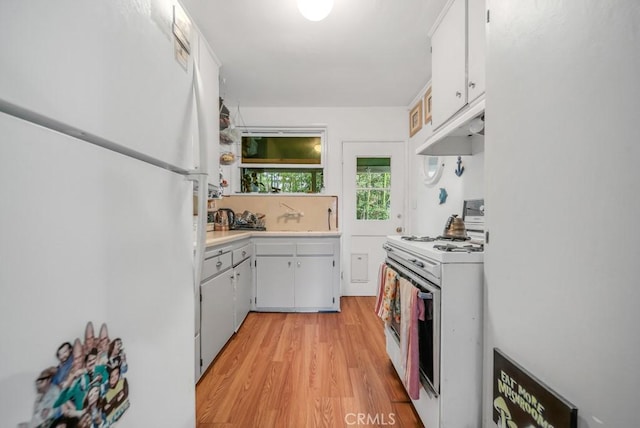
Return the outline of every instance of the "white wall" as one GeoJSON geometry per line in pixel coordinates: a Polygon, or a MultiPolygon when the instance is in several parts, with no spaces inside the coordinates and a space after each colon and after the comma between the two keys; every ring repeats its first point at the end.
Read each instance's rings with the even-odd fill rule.
{"type": "Polygon", "coordinates": [[[638,427],[636,390],[640,384],[640,333],[638,244],[640,233],[634,223],[640,204],[638,197],[640,146],[638,142],[638,114],[640,110],[640,31],[640,4],[635,0],[604,2],[598,0],[517,2],[491,0],[491,21],[488,25],[486,171],[485,189],[490,240],[485,253],[486,280],[484,426],[494,426],[491,420],[491,349],[497,346],[579,408],[579,427],[638,427]]]}
{"type": "MultiPolygon", "coordinates": [[[[465,171],[458,177],[455,173],[457,166],[457,156],[445,156],[441,158],[445,165],[443,173],[439,181],[428,187],[424,182],[424,162],[428,157],[415,154],[416,149],[426,141],[432,134],[431,123],[423,126],[421,130],[408,140],[408,193],[407,230],[408,234],[435,236],[442,235],[447,218],[453,214],[462,215],[463,200],[480,198],[484,197],[484,145],[482,137],[476,137],[472,146],[473,156],[462,156],[462,165],[465,171]],[[440,188],[444,188],[448,195],[445,203],[441,204],[439,200],[440,188]]],[[[425,89],[419,93],[412,106],[420,98],[424,96],[425,89]]]]}
{"type": "Polygon", "coordinates": [[[240,115],[236,106],[228,106],[237,125],[256,126],[279,126],[283,127],[322,126],[327,126],[327,158],[325,170],[325,194],[341,195],[342,189],[342,166],[342,141],[406,141],[408,134],[405,124],[408,120],[406,108],[401,107],[343,108],[304,108],[240,107],[240,115]]]}
{"type": "MultiPolygon", "coordinates": [[[[408,134],[408,109],[404,107],[330,108],[240,108],[240,114],[237,113],[237,107],[230,107],[231,112],[237,116],[235,121],[238,125],[255,126],[279,126],[283,127],[300,126],[327,126],[327,158],[325,164],[325,193],[338,196],[339,229],[343,230],[342,241],[342,269],[344,277],[343,284],[349,282],[351,253],[368,253],[369,279],[376,278],[377,267],[383,260],[385,255],[382,249],[382,241],[376,244],[371,237],[356,237],[352,239],[348,231],[344,229],[342,187],[342,141],[398,142],[398,151],[405,153],[408,134]]],[[[369,294],[366,289],[363,294],[369,294]]],[[[342,293],[346,292],[343,286],[342,293]]]]}

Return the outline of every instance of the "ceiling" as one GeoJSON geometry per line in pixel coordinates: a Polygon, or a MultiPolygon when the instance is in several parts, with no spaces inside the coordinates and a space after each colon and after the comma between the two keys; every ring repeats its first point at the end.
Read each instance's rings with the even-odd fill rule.
{"type": "Polygon", "coordinates": [[[318,22],[307,21],[298,11],[296,0],[182,0],[184,5],[222,63],[220,74],[220,91],[227,104],[248,107],[305,107],[408,106],[430,79],[431,69],[428,32],[447,0],[335,0],[332,12],[325,20],[318,22]]]}

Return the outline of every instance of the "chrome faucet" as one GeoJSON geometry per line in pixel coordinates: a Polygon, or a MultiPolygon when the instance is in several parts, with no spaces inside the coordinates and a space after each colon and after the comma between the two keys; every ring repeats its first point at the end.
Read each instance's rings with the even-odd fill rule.
{"type": "Polygon", "coordinates": [[[298,210],[297,210],[290,206],[282,202],[280,202],[280,206],[282,206],[286,207],[289,211],[284,214],[285,217],[295,217],[299,218],[304,216],[304,213],[298,210]]]}

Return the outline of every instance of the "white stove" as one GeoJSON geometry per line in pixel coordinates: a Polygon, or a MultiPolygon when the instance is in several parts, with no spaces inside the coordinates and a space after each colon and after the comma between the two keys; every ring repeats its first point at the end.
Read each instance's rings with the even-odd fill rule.
{"type": "Polygon", "coordinates": [[[403,235],[392,235],[387,237],[387,244],[392,247],[397,247],[409,252],[411,252],[420,257],[424,257],[444,264],[449,263],[483,263],[483,245],[468,241],[434,240],[428,240],[424,237],[414,237],[403,235]]]}
{"type": "MultiPolygon", "coordinates": [[[[464,426],[476,426],[481,419],[482,375],[482,324],[484,237],[484,200],[479,200],[465,201],[463,212],[468,239],[460,240],[401,235],[388,236],[384,245],[387,269],[393,269],[399,277],[409,281],[425,295],[430,302],[431,319],[419,322],[419,353],[422,388],[419,397],[412,402],[424,425],[429,427],[456,428],[464,426]],[[459,412],[462,404],[468,411],[459,412]]],[[[395,331],[392,323],[385,327],[387,352],[397,372],[403,379],[406,365],[404,360],[400,335],[395,331]]]]}

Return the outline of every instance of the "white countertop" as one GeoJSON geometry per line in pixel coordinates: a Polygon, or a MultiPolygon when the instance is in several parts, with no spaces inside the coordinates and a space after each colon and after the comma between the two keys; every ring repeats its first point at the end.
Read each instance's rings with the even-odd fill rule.
{"type": "Polygon", "coordinates": [[[228,231],[221,231],[207,232],[206,241],[206,245],[207,247],[231,242],[247,238],[256,237],[337,237],[341,236],[342,232],[338,230],[330,231],[258,231],[236,230],[232,230],[228,231]]]}

